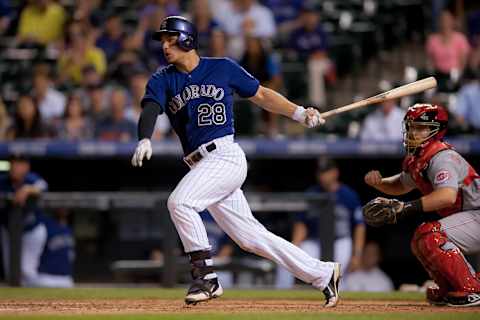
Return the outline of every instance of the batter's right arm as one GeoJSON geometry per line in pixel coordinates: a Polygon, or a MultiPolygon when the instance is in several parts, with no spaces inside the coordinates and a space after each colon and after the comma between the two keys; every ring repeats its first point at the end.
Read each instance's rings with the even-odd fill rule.
{"type": "Polygon", "coordinates": [[[324,124],[325,120],[320,115],[319,111],[316,109],[311,107],[307,108],[295,104],[276,91],[260,85],[255,95],[248,100],[250,100],[264,109],[270,112],[280,114],[289,117],[307,127],[312,128],[324,124]]]}
{"type": "Polygon", "coordinates": [[[402,182],[401,177],[401,173],[390,177],[383,178],[379,171],[374,170],[367,173],[364,178],[365,183],[386,194],[391,195],[402,195],[407,193],[414,189],[414,187],[406,185],[402,182]]]}

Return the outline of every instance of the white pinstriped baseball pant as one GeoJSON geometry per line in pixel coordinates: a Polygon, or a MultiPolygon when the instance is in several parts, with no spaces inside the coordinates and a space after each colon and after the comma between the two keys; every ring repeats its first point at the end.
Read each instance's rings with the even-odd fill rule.
{"type": "Polygon", "coordinates": [[[298,278],[307,283],[311,283],[315,287],[321,289],[326,287],[333,273],[333,262],[323,262],[310,256],[298,247],[270,232],[254,218],[244,195],[240,188],[246,178],[247,170],[247,164],[244,152],[233,140],[233,136],[228,136],[213,140],[218,148],[209,153],[205,151],[205,144],[199,148],[204,158],[190,168],[189,173],[184,176],[168,199],[168,207],[171,216],[186,252],[210,249],[206,231],[203,223],[198,213],[207,208],[219,226],[224,231],[243,249],[273,261],[289,271],[298,278]]]}

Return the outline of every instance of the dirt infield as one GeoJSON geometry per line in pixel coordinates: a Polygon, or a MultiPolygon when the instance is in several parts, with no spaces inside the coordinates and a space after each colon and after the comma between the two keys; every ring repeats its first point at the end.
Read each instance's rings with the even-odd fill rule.
{"type": "Polygon", "coordinates": [[[241,300],[221,299],[212,301],[194,306],[187,306],[180,300],[143,299],[131,300],[96,300],[79,300],[75,301],[69,300],[6,300],[0,301],[0,314],[8,315],[35,314],[131,314],[192,313],[204,313],[217,312],[228,313],[295,312],[373,313],[396,312],[400,313],[411,312],[453,312],[480,312],[480,307],[476,308],[433,307],[424,302],[408,301],[398,301],[344,300],[334,309],[323,309],[322,301],[262,300],[241,300]]]}

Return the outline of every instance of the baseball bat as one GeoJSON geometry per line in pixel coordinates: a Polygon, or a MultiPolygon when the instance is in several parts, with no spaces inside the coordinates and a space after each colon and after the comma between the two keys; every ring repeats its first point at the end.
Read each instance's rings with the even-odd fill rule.
{"type": "Polygon", "coordinates": [[[387,101],[414,94],[433,88],[437,87],[437,80],[433,77],[430,77],[420,80],[404,85],[398,87],[390,90],[354,103],[350,104],[321,113],[321,117],[325,118],[345,112],[360,108],[368,105],[381,103],[387,101]]]}

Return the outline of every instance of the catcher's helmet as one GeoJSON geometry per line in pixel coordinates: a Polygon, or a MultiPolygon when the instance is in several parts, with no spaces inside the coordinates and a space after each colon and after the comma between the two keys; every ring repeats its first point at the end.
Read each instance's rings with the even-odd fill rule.
{"type": "Polygon", "coordinates": [[[438,105],[426,104],[416,104],[410,107],[409,107],[403,121],[404,133],[404,140],[403,140],[407,153],[412,154],[419,148],[423,148],[432,141],[443,139],[446,133],[448,121],[448,113],[444,108],[438,105]],[[428,132],[419,137],[415,131],[424,129],[422,130],[428,130],[428,132]]]}
{"type": "Polygon", "coordinates": [[[177,43],[180,48],[186,51],[189,51],[197,48],[198,37],[197,34],[197,30],[194,24],[193,24],[185,18],[181,16],[167,16],[162,22],[159,30],[155,32],[151,37],[155,40],[161,40],[161,35],[164,33],[173,33],[178,35],[177,43]]]}

